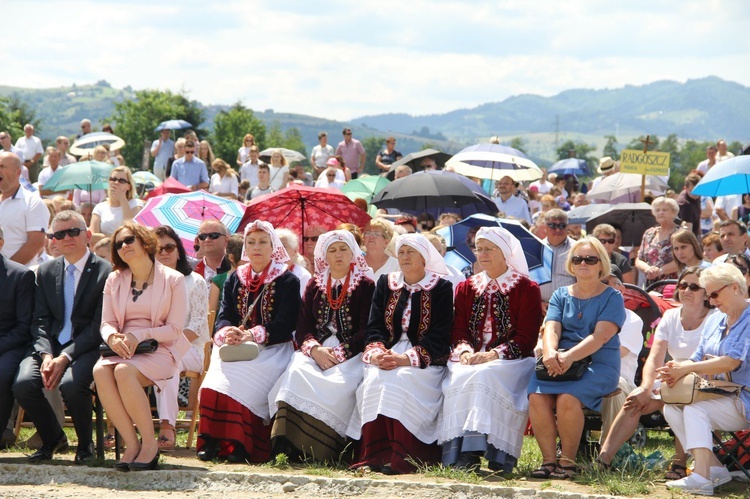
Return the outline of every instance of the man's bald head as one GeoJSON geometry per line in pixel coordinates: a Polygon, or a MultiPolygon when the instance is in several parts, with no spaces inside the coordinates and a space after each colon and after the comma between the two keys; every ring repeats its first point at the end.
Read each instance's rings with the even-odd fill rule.
{"type": "Polygon", "coordinates": [[[6,151],[2,151],[4,152],[0,152],[0,163],[3,163],[4,165],[12,167],[13,165],[20,172],[22,168],[22,163],[19,157],[14,153],[6,151]]]}

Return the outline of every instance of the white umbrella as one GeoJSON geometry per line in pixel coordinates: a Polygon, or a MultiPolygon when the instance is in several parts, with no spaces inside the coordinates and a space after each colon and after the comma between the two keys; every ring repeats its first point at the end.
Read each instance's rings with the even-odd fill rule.
{"type": "Polygon", "coordinates": [[[452,167],[455,172],[470,177],[494,180],[498,180],[507,175],[516,181],[532,181],[541,178],[542,173],[537,165],[520,151],[510,147],[494,144],[478,144],[464,149],[455,155],[446,163],[445,167],[452,167]]]}
{"type": "Polygon", "coordinates": [[[111,152],[113,151],[121,149],[125,146],[125,141],[116,135],[105,132],[94,132],[84,135],[76,140],[70,148],[70,153],[78,156],[82,156],[93,152],[94,148],[100,145],[108,145],[111,152]]]}
{"type": "MultiPolygon", "coordinates": [[[[632,174],[619,172],[603,178],[601,182],[587,193],[588,200],[601,200],[609,202],[618,200],[623,201],[636,202],[640,201],[640,195],[642,175],[638,174],[632,174]]],[[[662,177],[650,175],[646,177],[645,189],[657,195],[663,194],[668,188],[666,181],[662,177]]]]}
{"type": "Polygon", "coordinates": [[[260,152],[259,155],[262,159],[267,157],[269,161],[273,153],[278,150],[281,151],[282,155],[287,159],[287,162],[300,162],[305,160],[306,158],[304,155],[297,151],[289,149],[276,147],[271,147],[260,152]]]}

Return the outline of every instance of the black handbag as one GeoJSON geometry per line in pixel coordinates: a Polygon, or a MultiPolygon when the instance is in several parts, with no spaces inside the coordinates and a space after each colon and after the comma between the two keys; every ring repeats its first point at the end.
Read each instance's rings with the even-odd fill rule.
{"type": "MultiPolygon", "coordinates": [[[[580,380],[583,376],[587,368],[592,362],[592,357],[588,356],[585,358],[574,362],[566,372],[558,376],[551,376],[543,362],[543,356],[538,358],[535,367],[535,372],[537,380],[544,381],[573,381],[580,380]]],[[[567,349],[559,349],[558,352],[563,352],[567,349]]]]}
{"type": "MultiPolygon", "coordinates": [[[[136,348],[135,353],[136,354],[152,353],[156,351],[159,345],[157,340],[153,339],[148,339],[139,343],[136,348]]],[[[106,357],[117,356],[118,354],[113,351],[107,343],[102,343],[99,348],[99,352],[102,357],[106,357]]]]}

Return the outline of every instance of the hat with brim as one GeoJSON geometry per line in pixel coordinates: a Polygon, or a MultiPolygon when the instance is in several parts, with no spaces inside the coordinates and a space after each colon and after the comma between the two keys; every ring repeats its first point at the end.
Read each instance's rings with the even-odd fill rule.
{"type": "Polygon", "coordinates": [[[598,170],[597,168],[598,173],[603,174],[613,171],[615,165],[615,161],[610,157],[604,157],[600,159],[598,170]]]}

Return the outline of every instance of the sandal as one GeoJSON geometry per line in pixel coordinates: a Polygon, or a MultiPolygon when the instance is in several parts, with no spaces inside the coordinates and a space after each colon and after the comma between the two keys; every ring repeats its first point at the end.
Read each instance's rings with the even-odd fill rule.
{"type": "Polygon", "coordinates": [[[570,466],[558,466],[554,473],[552,473],[551,478],[565,480],[574,478],[579,471],[577,465],[572,465],[570,466]]]}
{"type": "Polygon", "coordinates": [[[681,464],[673,463],[670,468],[665,475],[666,480],[672,481],[673,480],[678,480],[687,477],[687,470],[686,466],[681,464]]]}
{"type": "Polygon", "coordinates": [[[175,427],[171,424],[162,422],[160,426],[160,434],[157,443],[159,450],[163,452],[171,452],[175,451],[175,444],[176,434],[175,427]],[[171,440],[167,435],[168,432],[171,432],[171,440]]]}
{"type": "Polygon", "coordinates": [[[557,463],[553,462],[547,462],[549,463],[544,463],[538,468],[534,470],[530,473],[530,477],[536,479],[543,479],[545,480],[553,478],[558,468],[557,463]]]}
{"type": "Polygon", "coordinates": [[[115,435],[109,433],[104,436],[104,441],[103,445],[105,449],[110,450],[114,450],[116,443],[115,445],[116,440],[115,435]]]}

